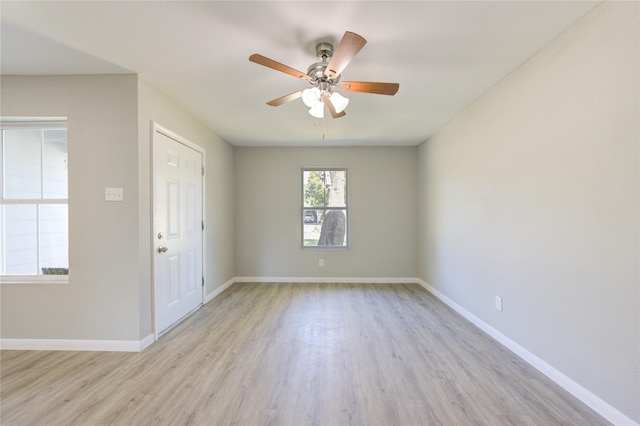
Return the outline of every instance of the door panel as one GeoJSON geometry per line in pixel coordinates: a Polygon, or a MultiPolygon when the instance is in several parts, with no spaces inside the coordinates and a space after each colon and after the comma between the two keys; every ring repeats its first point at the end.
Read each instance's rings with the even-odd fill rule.
{"type": "Polygon", "coordinates": [[[167,200],[166,204],[167,224],[167,238],[174,239],[179,238],[180,234],[180,182],[178,181],[167,179],[167,200]]]}
{"type": "Polygon", "coordinates": [[[154,234],[155,238],[154,263],[154,300],[156,333],[160,334],[203,303],[202,283],[203,271],[203,233],[201,224],[203,215],[202,172],[203,154],[156,130],[153,141],[154,157],[154,234]]]}
{"type": "Polygon", "coordinates": [[[197,189],[195,185],[190,183],[186,185],[186,195],[186,230],[190,235],[198,231],[196,224],[198,216],[197,213],[197,206],[198,202],[197,197],[197,189]]]}
{"type": "Polygon", "coordinates": [[[187,281],[187,293],[190,294],[197,288],[198,278],[198,272],[196,269],[197,262],[196,259],[196,254],[195,250],[191,250],[186,253],[186,261],[188,278],[187,281]]]}
{"type": "Polygon", "coordinates": [[[167,277],[168,282],[167,283],[168,296],[167,303],[168,307],[172,307],[180,302],[179,297],[180,276],[179,257],[178,255],[167,256],[167,260],[166,262],[168,270],[167,277]]]}

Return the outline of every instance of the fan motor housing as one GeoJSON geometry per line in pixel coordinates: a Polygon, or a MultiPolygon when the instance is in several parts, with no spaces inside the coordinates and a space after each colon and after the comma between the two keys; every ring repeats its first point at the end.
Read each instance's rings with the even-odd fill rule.
{"type": "Polygon", "coordinates": [[[311,65],[308,69],[307,75],[309,75],[312,79],[312,84],[316,84],[320,82],[328,82],[333,85],[337,84],[339,81],[341,76],[339,75],[334,78],[330,78],[325,75],[324,72],[327,67],[328,63],[324,62],[318,62],[311,65]]]}
{"type": "Polygon", "coordinates": [[[324,72],[328,64],[325,62],[319,62],[312,64],[308,69],[307,75],[308,75],[314,79],[320,79],[324,76],[324,72]]]}
{"type": "Polygon", "coordinates": [[[327,82],[334,86],[340,79],[340,76],[330,79],[324,73],[333,54],[333,45],[327,42],[321,42],[316,45],[316,55],[322,61],[312,64],[308,69],[307,74],[313,79],[312,84],[316,85],[323,82],[327,82]]]}

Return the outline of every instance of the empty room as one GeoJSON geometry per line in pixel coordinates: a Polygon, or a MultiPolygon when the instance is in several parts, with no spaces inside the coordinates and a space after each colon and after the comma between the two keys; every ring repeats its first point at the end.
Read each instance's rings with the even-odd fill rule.
{"type": "Polygon", "coordinates": [[[640,425],[640,2],[626,1],[0,1],[0,424],[7,425],[640,425]]]}

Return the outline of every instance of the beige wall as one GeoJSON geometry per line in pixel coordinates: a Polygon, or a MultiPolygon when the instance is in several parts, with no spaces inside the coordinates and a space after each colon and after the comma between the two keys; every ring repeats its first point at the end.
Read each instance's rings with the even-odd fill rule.
{"type": "Polygon", "coordinates": [[[26,285],[0,285],[1,305],[1,338],[104,340],[140,340],[139,315],[138,272],[141,268],[136,249],[138,242],[138,162],[137,77],[133,75],[109,76],[1,77],[2,101],[0,114],[4,116],[68,116],[69,178],[69,238],[70,284],[26,285]],[[124,202],[104,202],[105,187],[124,187],[124,202]]]}
{"type": "Polygon", "coordinates": [[[68,116],[69,169],[70,284],[26,285],[0,285],[2,339],[42,339],[138,341],[152,334],[151,275],[151,124],[153,120],[204,148],[207,162],[206,185],[206,292],[210,293],[234,276],[233,247],[233,148],[159,91],[134,75],[112,75],[108,76],[2,77],[2,102],[0,114],[4,116],[68,116]],[[124,202],[104,202],[104,187],[124,187],[124,202]]]}
{"type": "MultiPolygon", "coordinates": [[[[233,147],[193,117],[162,92],[140,79],[139,84],[139,150],[140,164],[139,183],[141,190],[139,217],[140,226],[139,253],[143,264],[150,265],[152,208],[151,203],[151,120],[205,149],[206,172],[205,177],[205,200],[206,204],[205,231],[206,253],[205,266],[205,293],[209,294],[234,276],[233,244],[233,147]]],[[[140,287],[140,298],[141,328],[151,331],[151,285],[144,285],[140,287]]],[[[151,269],[147,268],[138,272],[145,276],[144,280],[150,282],[151,269]]]]}
{"type": "Polygon", "coordinates": [[[260,277],[415,277],[417,272],[416,201],[417,167],[415,147],[388,148],[276,148],[235,147],[236,217],[235,227],[236,243],[236,276],[260,277]],[[301,167],[347,167],[349,175],[350,225],[350,250],[301,250],[301,167]],[[326,265],[320,269],[317,261],[322,257],[326,265]]]}
{"type": "Polygon", "coordinates": [[[639,129],[638,3],[604,3],[532,58],[419,147],[420,276],[445,295],[635,421],[640,421],[640,344],[639,225],[639,129]],[[494,296],[503,296],[504,312],[494,309],[494,296]]]}

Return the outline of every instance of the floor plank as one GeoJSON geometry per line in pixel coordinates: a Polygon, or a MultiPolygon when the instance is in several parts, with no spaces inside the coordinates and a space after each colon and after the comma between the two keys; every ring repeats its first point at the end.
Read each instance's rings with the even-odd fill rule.
{"type": "Polygon", "coordinates": [[[209,425],[502,425],[609,424],[601,417],[447,307],[417,284],[345,284],[241,283],[229,288],[142,353],[11,351],[1,351],[0,423],[4,425],[76,424],[81,425],[180,424],[209,425]]]}

